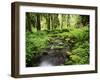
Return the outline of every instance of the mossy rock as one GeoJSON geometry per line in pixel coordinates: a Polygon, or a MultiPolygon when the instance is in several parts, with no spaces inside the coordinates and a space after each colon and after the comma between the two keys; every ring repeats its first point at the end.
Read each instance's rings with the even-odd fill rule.
{"type": "Polygon", "coordinates": [[[66,60],[64,64],[67,65],[72,65],[73,63],[74,62],[70,60],[68,61],[66,60]]]}
{"type": "Polygon", "coordinates": [[[77,63],[82,59],[77,55],[72,55],[71,54],[70,59],[76,63],[77,63]]]}

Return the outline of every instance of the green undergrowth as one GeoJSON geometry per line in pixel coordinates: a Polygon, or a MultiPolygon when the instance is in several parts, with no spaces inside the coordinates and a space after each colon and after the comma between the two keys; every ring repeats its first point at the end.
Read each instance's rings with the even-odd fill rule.
{"type": "Polygon", "coordinates": [[[48,30],[33,32],[26,32],[26,66],[32,66],[32,63],[31,62],[32,58],[37,56],[42,55],[41,52],[42,49],[49,48],[62,48],[62,49],[66,47],[69,47],[69,51],[65,53],[69,56],[69,59],[65,61],[64,65],[82,64],[89,64],[89,28],[87,27],[83,27],[81,28],[71,28],[59,30],[51,30],[53,31],[48,30]]]}

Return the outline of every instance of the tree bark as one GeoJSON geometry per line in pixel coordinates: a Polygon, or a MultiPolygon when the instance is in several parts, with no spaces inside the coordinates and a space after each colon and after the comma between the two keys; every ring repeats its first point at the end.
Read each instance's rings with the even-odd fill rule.
{"type": "Polygon", "coordinates": [[[29,32],[32,32],[31,25],[31,18],[30,13],[25,14],[27,15],[26,23],[26,27],[29,32]]]}
{"type": "Polygon", "coordinates": [[[40,14],[36,14],[37,18],[36,26],[37,24],[36,28],[37,26],[37,31],[41,30],[40,18],[40,14]]]}

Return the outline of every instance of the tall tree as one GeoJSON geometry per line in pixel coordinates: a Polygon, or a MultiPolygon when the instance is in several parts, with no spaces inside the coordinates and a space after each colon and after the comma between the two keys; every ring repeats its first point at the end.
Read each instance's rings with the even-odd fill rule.
{"type": "Polygon", "coordinates": [[[70,14],[68,14],[67,17],[67,27],[70,27],[70,14]]]}
{"type": "Polygon", "coordinates": [[[47,13],[45,17],[46,19],[47,29],[50,30],[51,24],[50,26],[51,22],[51,14],[49,13],[47,13]]]}
{"type": "Polygon", "coordinates": [[[60,27],[58,28],[62,29],[63,25],[62,14],[60,14],[58,15],[59,21],[59,25],[60,27]]]}
{"type": "Polygon", "coordinates": [[[41,30],[40,18],[40,14],[38,12],[36,15],[37,18],[36,23],[37,31],[41,30]]]}
{"type": "Polygon", "coordinates": [[[85,26],[89,24],[89,16],[87,15],[80,15],[81,19],[81,22],[83,26],[85,26]]]}
{"type": "Polygon", "coordinates": [[[89,16],[87,15],[79,15],[78,18],[77,22],[77,26],[78,28],[83,27],[89,25],[89,16]]]}
{"type": "Polygon", "coordinates": [[[30,32],[32,32],[31,23],[31,17],[30,13],[26,13],[26,30],[30,32]]]}

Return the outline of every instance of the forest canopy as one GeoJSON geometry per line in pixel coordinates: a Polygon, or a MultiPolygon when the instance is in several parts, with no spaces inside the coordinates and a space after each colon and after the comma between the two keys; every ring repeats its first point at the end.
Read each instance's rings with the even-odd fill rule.
{"type": "Polygon", "coordinates": [[[89,15],[85,15],[71,14],[64,14],[46,13],[40,13],[26,12],[26,66],[29,67],[39,66],[41,62],[42,61],[46,59],[48,61],[54,65],[65,65],[82,64],[89,64],[89,15]]]}
{"type": "Polygon", "coordinates": [[[68,14],[57,14],[43,13],[28,13],[27,11],[26,16],[26,30],[30,32],[32,32],[33,28],[34,29],[38,30],[36,31],[41,30],[47,30],[62,29],[67,29],[67,27],[76,27],[77,28],[81,27],[85,26],[83,27],[88,26],[89,26],[89,15],[82,15],[70,14],[72,15],[68,14]]]}

